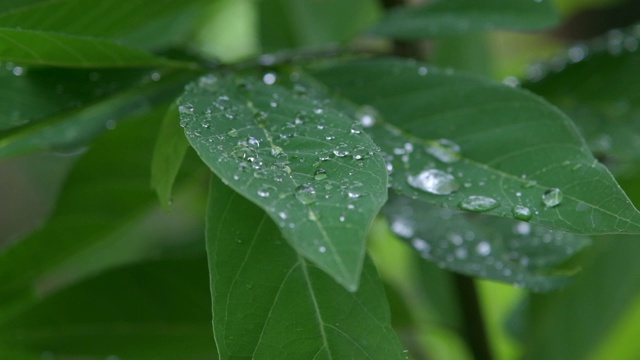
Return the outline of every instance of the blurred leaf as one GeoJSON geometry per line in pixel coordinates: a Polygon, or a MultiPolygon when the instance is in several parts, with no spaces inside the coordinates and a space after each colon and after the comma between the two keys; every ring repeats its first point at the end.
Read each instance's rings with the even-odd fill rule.
{"type": "Polygon", "coordinates": [[[348,1],[336,0],[265,0],[259,2],[260,26],[261,42],[264,50],[269,51],[306,46],[314,46],[331,43],[344,42],[372,24],[378,16],[379,11],[376,1],[370,0],[352,0],[348,1]]]}
{"type": "Polygon", "coordinates": [[[602,37],[585,44],[578,44],[568,49],[567,53],[547,63],[536,64],[529,69],[531,80],[523,84],[524,87],[542,96],[559,107],[570,115],[584,135],[591,149],[611,170],[615,174],[634,172],[640,160],[640,74],[637,70],[640,66],[640,53],[638,45],[640,41],[640,26],[625,32],[614,30],[602,37]]]}
{"type": "Polygon", "coordinates": [[[423,258],[436,263],[440,267],[468,275],[511,283],[537,291],[548,291],[566,285],[567,277],[549,270],[589,244],[589,239],[575,235],[547,230],[539,226],[492,217],[472,216],[456,211],[434,207],[423,202],[394,195],[382,210],[390,221],[392,231],[411,245],[423,258]]]}
{"type": "MultiPolygon", "coordinates": [[[[134,34],[166,18],[172,21],[163,21],[166,30],[172,23],[180,20],[180,14],[194,7],[194,4],[203,4],[204,0],[192,0],[182,1],[162,0],[151,3],[147,0],[96,0],[92,1],[78,0],[60,0],[56,1],[41,1],[30,6],[17,6],[9,11],[0,13],[0,27],[71,34],[102,38],[119,39],[130,45],[148,48],[146,43],[138,41],[127,41],[134,34]]],[[[173,37],[173,31],[155,32],[155,40],[173,37]]]]}
{"type": "Polygon", "coordinates": [[[163,207],[167,210],[170,205],[172,188],[189,145],[189,144],[180,125],[180,117],[177,106],[174,102],[168,110],[164,117],[156,143],[153,155],[151,167],[151,186],[156,192],[163,207]]]}
{"type": "Polygon", "coordinates": [[[222,359],[254,358],[259,359],[406,359],[401,346],[390,325],[390,317],[384,290],[372,263],[368,259],[364,264],[362,282],[357,292],[348,292],[322,271],[308,262],[287,245],[277,227],[262,210],[214,178],[212,182],[207,219],[207,244],[210,265],[214,320],[214,332],[222,359]]]}
{"type": "Polygon", "coordinates": [[[208,277],[205,258],[155,261],[113,270],[63,290],[45,299],[27,311],[0,325],[0,342],[19,348],[43,354],[43,358],[49,357],[64,358],[103,359],[107,356],[125,359],[217,359],[216,351],[211,332],[210,293],[207,285],[208,277]]]}
{"type": "Polygon", "coordinates": [[[132,85],[148,80],[150,76],[157,76],[161,73],[138,69],[110,69],[96,70],[62,69],[26,69],[15,64],[13,68],[7,64],[0,68],[0,112],[6,116],[0,117],[0,131],[5,130],[32,122],[89,104],[132,85]]]}
{"type": "Polygon", "coordinates": [[[377,35],[410,40],[423,38],[453,35],[498,29],[521,30],[537,30],[544,29],[557,25],[560,20],[560,15],[553,6],[552,1],[546,0],[439,0],[416,6],[396,7],[371,30],[372,35],[377,35]]]}
{"type": "Polygon", "coordinates": [[[9,300],[10,296],[24,288],[32,288],[37,279],[76,254],[85,250],[137,220],[155,199],[149,187],[149,164],[157,129],[156,113],[152,113],[142,119],[125,123],[113,130],[97,141],[89,151],[80,159],[71,172],[59,197],[57,207],[50,219],[43,227],[0,253],[0,299],[9,300]]]}
{"type": "Polygon", "coordinates": [[[62,67],[93,68],[138,67],[164,66],[185,68],[192,66],[188,63],[163,59],[142,50],[129,47],[108,40],[32,30],[22,30],[7,28],[0,28],[0,61],[9,61],[27,65],[40,65],[62,67]]]}
{"type": "Polygon", "coordinates": [[[0,134],[0,158],[7,157],[34,151],[67,149],[82,146],[104,132],[117,126],[119,120],[123,117],[146,112],[152,107],[176,98],[182,90],[185,83],[193,78],[195,74],[188,72],[168,72],[157,82],[150,79],[93,105],[84,108],[72,113],[67,113],[30,125],[14,129],[0,134]]]}
{"type": "Polygon", "coordinates": [[[270,85],[247,78],[226,77],[218,79],[211,75],[189,85],[181,100],[180,110],[182,122],[189,141],[206,164],[231,187],[265,210],[278,225],[284,236],[295,249],[352,291],[356,291],[366,247],[365,238],[368,228],[387,197],[387,175],[383,161],[370,138],[354,127],[353,120],[335,109],[324,98],[316,96],[311,89],[299,87],[292,92],[277,85],[270,85]]]}
{"type": "Polygon", "coordinates": [[[314,70],[313,74],[338,94],[357,104],[374,106],[379,112],[365,105],[357,114],[376,143],[386,155],[392,187],[402,194],[445,207],[456,207],[465,210],[530,221],[553,229],[579,233],[640,233],[640,215],[604,166],[595,160],[570,120],[554,107],[527,92],[473,77],[398,60],[364,60],[327,66],[314,70]]]}

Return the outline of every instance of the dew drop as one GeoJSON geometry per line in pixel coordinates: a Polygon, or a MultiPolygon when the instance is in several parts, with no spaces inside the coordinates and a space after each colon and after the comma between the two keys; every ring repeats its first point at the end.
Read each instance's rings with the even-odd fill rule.
{"type": "Polygon", "coordinates": [[[264,74],[262,81],[267,85],[272,85],[276,82],[277,78],[276,74],[272,72],[267,72],[269,73],[264,74]]]}
{"type": "Polygon", "coordinates": [[[320,253],[325,253],[326,251],[326,247],[324,246],[320,246],[318,249],[320,253]]]}
{"type": "Polygon", "coordinates": [[[412,246],[417,250],[421,252],[425,252],[429,251],[430,247],[428,243],[424,240],[419,238],[413,238],[411,241],[412,246]]]}
{"type": "Polygon", "coordinates": [[[531,226],[529,223],[525,222],[519,222],[514,228],[514,233],[525,236],[530,234],[531,230],[531,226]]]}
{"type": "Polygon", "coordinates": [[[414,232],[414,230],[412,226],[408,223],[403,220],[400,219],[395,221],[391,224],[391,230],[396,234],[401,237],[405,238],[409,238],[413,236],[414,232]]]}
{"type": "Polygon", "coordinates": [[[499,206],[499,202],[494,199],[489,197],[472,195],[474,196],[470,196],[459,203],[459,208],[463,210],[471,211],[476,212],[484,212],[495,208],[499,206]]]}
{"type": "Polygon", "coordinates": [[[450,140],[446,139],[440,139],[430,143],[426,150],[428,153],[444,163],[452,163],[457,161],[461,159],[460,150],[460,146],[454,142],[450,140]]]}
{"type": "Polygon", "coordinates": [[[316,200],[316,191],[311,185],[307,184],[303,184],[296,187],[295,191],[295,195],[300,202],[306,205],[313,204],[316,200]]]}
{"type": "Polygon", "coordinates": [[[238,135],[238,131],[236,129],[232,129],[227,132],[227,134],[228,136],[233,137],[237,137],[238,135]]]}
{"type": "Polygon", "coordinates": [[[452,175],[436,169],[430,169],[424,171],[417,175],[408,177],[407,182],[410,186],[423,191],[437,195],[448,195],[458,190],[460,186],[454,176],[452,175]]]}
{"type": "Polygon", "coordinates": [[[327,178],[328,176],[326,170],[319,168],[314,173],[314,178],[317,180],[322,180],[327,178]]]}
{"type": "Polygon", "coordinates": [[[476,251],[479,255],[484,256],[486,256],[490,254],[491,252],[491,246],[488,242],[484,241],[482,241],[478,243],[476,247],[476,251]]]}
{"type": "Polygon", "coordinates": [[[527,221],[531,219],[533,215],[532,210],[527,207],[521,205],[517,205],[513,207],[512,212],[515,219],[521,220],[523,221],[527,221]]]}
{"type": "Polygon", "coordinates": [[[369,106],[363,106],[357,111],[356,116],[358,120],[363,127],[368,128],[372,127],[376,123],[377,111],[373,108],[369,106]]]}
{"type": "Polygon", "coordinates": [[[556,188],[554,188],[547,190],[542,196],[542,200],[546,207],[554,207],[560,204],[562,200],[563,196],[563,195],[560,189],[556,188]]]}

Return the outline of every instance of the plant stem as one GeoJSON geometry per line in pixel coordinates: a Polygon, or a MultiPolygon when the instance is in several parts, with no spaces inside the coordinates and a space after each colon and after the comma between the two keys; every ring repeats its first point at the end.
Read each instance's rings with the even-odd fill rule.
{"type": "Polygon", "coordinates": [[[457,274],[453,274],[455,287],[460,304],[461,314],[463,325],[463,336],[473,355],[475,360],[492,360],[493,358],[489,345],[484,321],[480,307],[477,291],[473,278],[463,275],[457,274]]]}

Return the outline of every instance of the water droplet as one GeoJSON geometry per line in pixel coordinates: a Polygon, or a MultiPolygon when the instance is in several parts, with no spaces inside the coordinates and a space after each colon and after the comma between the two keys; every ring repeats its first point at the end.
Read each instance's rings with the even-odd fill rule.
{"type": "Polygon", "coordinates": [[[352,191],[350,191],[346,194],[348,194],[348,198],[355,199],[355,198],[359,198],[361,195],[360,193],[352,191]]]}
{"type": "Polygon", "coordinates": [[[459,259],[465,259],[467,256],[467,248],[463,247],[457,247],[454,252],[456,257],[459,259]]]}
{"type": "Polygon", "coordinates": [[[458,190],[460,185],[452,175],[436,169],[430,169],[424,171],[417,175],[408,177],[407,180],[408,184],[417,189],[437,195],[448,195],[458,190]]]}
{"type": "Polygon", "coordinates": [[[363,106],[357,111],[356,116],[358,120],[363,127],[368,128],[372,127],[376,123],[377,111],[373,108],[369,106],[363,106]]]}
{"type": "Polygon", "coordinates": [[[316,170],[314,174],[314,178],[317,180],[322,180],[327,178],[328,176],[326,170],[320,168],[316,170]]]}
{"type": "Polygon", "coordinates": [[[464,210],[476,212],[484,212],[495,208],[499,206],[499,202],[494,199],[489,197],[472,195],[460,202],[459,208],[464,210]]]}
{"type": "Polygon", "coordinates": [[[531,188],[537,185],[537,181],[533,180],[525,180],[525,181],[522,185],[523,188],[531,188]]]}
{"type": "Polygon", "coordinates": [[[411,241],[412,246],[417,250],[421,252],[427,252],[430,248],[429,244],[424,240],[419,238],[413,238],[411,241]]]}
{"type": "Polygon", "coordinates": [[[396,234],[401,237],[405,238],[409,238],[413,236],[414,232],[413,226],[405,221],[401,219],[399,219],[392,222],[391,226],[391,230],[396,234]]]}
{"type": "Polygon", "coordinates": [[[460,151],[460,146],[454,142],[450,140],[446,139],[440,139],[430,143],[428,148],[426,150],[428,153],[444,163],[452,163],[457,161],[461,158],[460,151]]]}
{"type": "Polygon", "coordinates": [[[231,137],[237,137],[238,135],[238,131],[236,129],[232,129],[228,131],[227,134],[228,135],[231,137]]]}
{"type": "Polygon", "coordinates": [[[334,155],[338,157],[344,157],[349,155],[349,150],[337,149],[333,151],[334,155]]]}
{"type": "Polygon", "coordinates": [[[421,76],[425,76],[428,72],[428,68],[424,66],[420,66],[418,69],[418,74],[421,76]]]}
{"type": "Polygon", "coordinates": [[[531,219],[533,215],[532,210],[527,207],[520,205],[515,205],[517,206],[513,207],[512,211],[514,218],[520,220],[527,221],[531,219]]]}
{"type": "Polygon", "coordinates": [[[267,85],[271,85],[275,83],[277,79],[277,78],[276,74],[272,72],[267,72],[269,73],[264,74],[262,81],[267,85]]]}
{"type": "Polygon", "coordinates": [[[563,196],[563,195],[560,189],[556,188],[553,188],[548,190],[543,194],[542,199],[542,200],[546,207],[553,207],[559,205],[562,200],[563,196]]]}
{"type": "Polygon", "coordinates": [[[325,253],[326,251],[326,247],[324,246],[320,246],[318,249],[320,253],[325,253]]]}
{"type": "Polygon", "coordinates": [[[306,205],[313,204],[316,200],[316,191],[311,185],[307,184],[303,184],[296,187],[295,194],[298,200],[302,203],[306,205]]]}
{"type": "Polygon", "coordinates": [[[491,252],[491,246],[488,242],[484,241],[482,241],[478,243],[476,247],[476,251],[479,255],[484,256],[486,256],[490,254],[491,252]]]}
{"type": "Polygon", "coordinates": [[[276,189],[270,185],[262,184],[257,191],[258,196],[262,197],[263,198],[267,198],[272,194],[270,193],[276,189]]]}
{"type": "Polygon", "coordinates": [[[531,226],[529,223],[525,222],[518,222],[518,223],[514,228],[514,233],[525,236],[530,234],[531,230],[531,226]]]}

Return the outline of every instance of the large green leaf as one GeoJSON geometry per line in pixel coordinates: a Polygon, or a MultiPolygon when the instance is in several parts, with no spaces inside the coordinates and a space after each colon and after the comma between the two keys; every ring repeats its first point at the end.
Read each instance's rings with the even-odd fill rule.
{"type": "Polygon", "coordinates": [[[465,214],[455,210],[438,208],[420,201],[394,195],[383,210],[389,221],[393,232],[412,246],[423,258],[436,263],[440,267],[468,275],[511,283],[537,291],[549,291],[567,284],[568,277],[561,272],[554,273],[551,269],[589,244],[589,239],[571,234],[556,232],[524,222],[516,222],[506,219],[465,214]]]}
{"type": "Polygon", "coordinates": [[[262,359],[405,359],[402,348],[390,325],[389,312],[384,291],[373,264],[367,260],[364,265],[362,282],[357,292],[350,292],[336,284],[334,280],[287,245],[278,228],[265,212],[214,178],[212,182],[207,218],[207,239],[213,299],[214,331],[221,359],[253,358],[262,359]]]}
{"type": "Polygon", "coordinates": [[[210,293],[207,285],[208,276],[205,258],[200,257],[195,259],[164,260],[144,263],[113,270],[65,289],[45,299],[20,315],[0,324],[0,347],[9,346],[42,354],[42,358],[72,358],[95,359],[113,358],[132,359],[217,359],[216,350],[211,331],[210,293]]]}
{"type": "Polygon", "coordinates": [[[372,24],[378,14],[377,2],[370,0],[352,0],[348,1],[336,0],[265,0],[259,2],[260,25],[261,29],[260,34],[263,48],[268,51],[306,46],[315,46],[330,43],[343,42],[372,24]]]}
{"type": "Polygon", "coordinates": [[[166,102],[178,96],[182,90],[185,83],[195,77],[193,73],[180,71],[165,73],[159,81],[148,80],[121,92],[113,95],[97,103],[79,110],[62,114],[50,119],[11,130],[0,134],[0,158],[2,158],[33,151],[67,149],[82,146],[99,135],[117,126],[119,120],[124,117],[139,113],[145,113],[152,107],[166,102]]]}
{"type": "MultiPolygon", "coordinates": [[[[356,290],[365,251],[365,235],[373,219],[387,197],[387,175],[384,163],[371,139],[356,127],[353,120],[335,109],[330,103],[315,95],[311,89],[298,87],[293,91],[247,78],[227,76],[220,78],[210,75],[190,84],[182,98],[180,108],[182,123],[190,143],[208,166],[232,188],[264,209],[278,225],[286,238],[296,250],[351,290],[356,290]]],[[[264,76],[268,83],[276,76],[270,73],[264,76]]]]}
{"type": "Polygon", "coordinates": [[[379,113],[368,107],[363,107],[358,115],[368,131],[387,157],[392,187],[400,193],[442,206],[525,220],[558,230],[580,233],[640,233],[640,215],[605,167],[593,157],[572,123],[566,116],[540,98],[524,91],[474,77],[436,69],[412,62],[396,60],[363,60],[326,66],[311,72],[341,96],[357,104],[374,106],[379,113]]]}
{"type": "Polygon", "coordinates": [[[615,30],[586,44],[577,44],[568,49],[567,53],[547,63],[536,64],[530,68],[530,81],[523,83],[524,87],[544,97],[570,115],[584,135],[595,155],[603,161],[614,174],[634,172],[640,157],[640,74],[637,70],[640,66],[640,53],[638,45],[640,41],[640,30],[622,32],[615,30]]]}
{"type": "Polygon", "coordinates": [[[559,23],[560,17],[550,0],[439,0],[416,6],[399,7],[392,10],[371,30],[371,34],[402,39],[414,39],[461,34],[497,29],[526,30],[536,30],[548,28],[559,23]]]}
{"type": "Polygon", "coordinates": [[[109,40],[57,33],[51,33],[35,30],[24,30],[8,28],[0,28],[0,61],[9,61],[22,64],[64,67],[89,68],[138,67],[164,66],[179,67],[191,67],[189,63],[169,60],[157,57],[145,51],[123,45],[109,40]]]}
{"type": "MultiPolygon", "coordinates": [[[[0,13],[0,27],[61,33],[122,40],[128,44],[148,48],[147,44],[136,41],[129,41],[132,35],[153,25],[163,19],[169,17],[173,20],[162,24],[170,27],[172,23],[180,20],[180,14],[191,8],[196,4],[201,5],[205,1],[199,0],[176,1],[168,0],[154,1],[152,5],[148,0],[96,0],[92,1],[78,0],[59,0],[55,1],[43,1],[27,6],[18,6],[8,11],[0,13]]],[[[156,32],[153,42],[157,43],[159,38],[172,38],[175,31],[180,28],[165,28],[163,32],[156,32]]]]}

